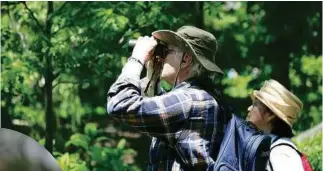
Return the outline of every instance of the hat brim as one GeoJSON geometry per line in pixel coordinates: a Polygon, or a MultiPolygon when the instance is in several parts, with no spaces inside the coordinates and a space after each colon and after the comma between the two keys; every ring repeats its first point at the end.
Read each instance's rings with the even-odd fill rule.
{"type": "Polygon", "coordinates": [[[196,54],[192,46],[181,36],[175,32],[170,30],[159,30],[152,33],[153,37],[162,41],[168,44],[177,46],[178,47],[184,51],[194,56],[205,68],[206,69],[210,71],[215,72],[222,74],[223,74],[223,71],[214,63],[208,59],[203,56],[200,56],[196,54]]]}
{"type": "Polygon", "coordinates": [[[265,100],[264,99],[260,94],[260,92],[256,90],[255,90],[249,95],[253,102],[256,98],[259,100],[267,107],[278,117],[281,119],[292,128],[292,124],[285,119],[287,118],[281,117],[285,115],[284,114],[276,108],[270,104],[265,100]]]}

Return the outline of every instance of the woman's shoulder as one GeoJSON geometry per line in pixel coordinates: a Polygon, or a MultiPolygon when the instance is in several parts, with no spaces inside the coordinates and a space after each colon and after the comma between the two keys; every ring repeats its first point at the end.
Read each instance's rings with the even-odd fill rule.
{"type": "Polygon", "coordinates": [[[270,159],[271,165],[272,163],[273,170],[282,171],[288,170],[299,171],[303,171],[302,162],[300,156],[296,150],[295,151],[296,145],[288,138],[280,138],[271,145],[270,159]]]}
{"type": "Polygon", "coordinates": [[[282,154],[290,157],[295,156],[299,156],[297,151],[294,149],[297,149],[296,145],[292,142],[290,138],[279,138],[278,140],[274,142],[271,146],[271,155],[280,155],[282,154]]]}
{"type": "Polygon", "coordinates": [[[297,149],[296,145],[292,142],[290,138],[282,137],[284,138],[280,138],[277,140],[272,144],[271,143],[271,148],[276,147],[274,148],[278,148],[278,146],[286,145],[287,147],[289,145],[290,145],[295,148],[297,149]],[[287,145],[285,144],[289,144],[287,145]]]}

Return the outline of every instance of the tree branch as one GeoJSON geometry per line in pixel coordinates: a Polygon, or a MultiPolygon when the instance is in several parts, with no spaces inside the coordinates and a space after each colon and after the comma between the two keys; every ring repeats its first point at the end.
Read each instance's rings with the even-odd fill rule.
{"type": "Polygon", "coordinates": [[[26,2],[22,2],[25,7],[28,11],[31,16],[35,21],[37,25],[43,33],[45,33],[43,28],[36,17],[35,18],[34,14],[27,5],[26,2]]]}
{"type": "Polygon", "coordinates": [[[57,10],[51,15],[49,19],[53,19],[51,18],[53,17],[58,13],[66,6],[67,2],[68,1],[64,2],[64,4],[60,6],[61,7],[57,10]]]}
{"type": "Polygon", "coordinates": [[[53,85],[52,89],[55,89],[53,88],[60,84],[74,84],[75,85],[85,83],[90,82],[90,80],[76,81],[72,82],[74,81],[69,81],[63,80],[65,81],[60,81],[53,85]]]}
{"type": "MultiPolygon", "coordinates": [[[[71,81],[67,81],[65,80],[59,81],[55,84],[53,85],[52,89],[55,89],[53,88],[60,84],[74,84],[74,85],[78,84],[87,83],[91,81],[90,79],[85,79],[81,81],[73,81],[75,82],[71,81]]],[[[106,69],[98,74],[96,77],[92,77],[92,79],[95,79],[103,76],[101,75],[103,74],[109,70],[109,69],[107,66],[106,69]]]]}
{"type": "Polygon", "coordinates": [[[69,25],[65,25],[59,28],[59,29],[52,33],[53,37],[55,35],[60,31],[65,28],[71,26],[69,25]]]}
{"type": "Polygon", "coordinates": [[[58,73],[54,73],[53,76],[53,80],[55,80],[60,74],[60,72],[56,72],[58,73]]]}
{"type": "MultiPolygon", "coordinates": [[[[53,13],[53,15],[51,15],[50,19],[56,15],[66,6],[67,2],[65,2],[60,8],[53,13]]],[[[58,32],[67,27],[73,26],[71,25],[73,24],[69,24],[65,25],[59,28],[59,29],[52,33],[52,35],[56,35],[58,32]]],[[[79,8],[77,14],[80,10],[81,12],[84,8],[85,10],[85,7],[83,5],[80,9],[79,8]]]]}

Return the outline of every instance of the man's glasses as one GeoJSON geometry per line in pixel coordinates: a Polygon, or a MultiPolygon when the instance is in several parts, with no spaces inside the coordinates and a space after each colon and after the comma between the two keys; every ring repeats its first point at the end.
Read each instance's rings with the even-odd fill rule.
{"type": "Polygon", "coordinates": [[[165,57],[168,55],[173,54],[178,52],[179,53],[183,51],[178,51],[168,48],[166,48],[165,51],[165,57]]]}
{"type": "Polygon", "coordinates": [[[172,49],[168,48],[167,45],[168,47],[167,43],[166,43],[162,41],[157,39],[158,44],[157,45],[155,49],[155,51],[154,55],[160,57],[158,58],[162,58],[158,60],[164,60],[168,55],[173,54],[178,52],[182,52],[183,51],[179,51],[172,49]]]}

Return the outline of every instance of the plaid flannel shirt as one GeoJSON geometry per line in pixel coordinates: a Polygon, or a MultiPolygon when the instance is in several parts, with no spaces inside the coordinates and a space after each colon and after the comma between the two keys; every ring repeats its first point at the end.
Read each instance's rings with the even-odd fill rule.
{"type": "Polygon", "coordinates": [[[219,137],[217,126],[219,124],[217,115],[218,111],[218,102],[208,93],[195,87],[193,83],[183,82],[178,85],[170,92],[154,97],[144,97],[141,95],[140,78],[140,74],[134,74],[133,68],[138,68],[141,73],[142,67],[134,61],[128,61],[117,81],[111,86],[108,95],[108,104],[107,106],[109,115],[121,121],[126,124],[138,129],[142,132],[147,134],[152,137],[152,141],[149,154],[149,162],[147,170],[170,171],[182,170],[183,167],[179,161],[181,159],[184,164],[195,170],[205,170],[213,165],[216,160],[210,156],[214,147],[219,146],[221,137],[219,137]]]}

